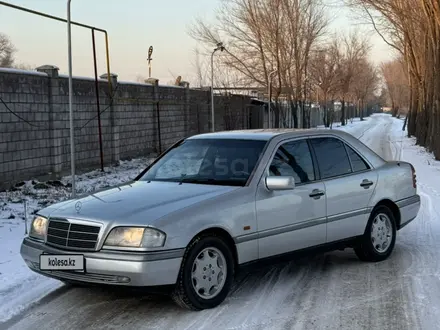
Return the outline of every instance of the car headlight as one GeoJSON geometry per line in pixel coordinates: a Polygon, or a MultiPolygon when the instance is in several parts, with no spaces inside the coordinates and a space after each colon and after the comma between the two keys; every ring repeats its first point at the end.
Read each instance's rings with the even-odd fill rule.
{"type": "Polygon", "coordinates": [[[112,229],[105,242],[104,246],[124,247],[145,248],[151,248],[160,247],[164,246],[166,235],[162,232],[158,230],[153,228],[135,227],[119,227],[112,229]]]}
{"type": "Polygon", "coordinates": [[[29,234],[30,237],[37,239],[44,240],[46,234],[48,223],[48,219],[44,217],[40,216],[36,216],[33,220],[31,226],[29,234]]]}

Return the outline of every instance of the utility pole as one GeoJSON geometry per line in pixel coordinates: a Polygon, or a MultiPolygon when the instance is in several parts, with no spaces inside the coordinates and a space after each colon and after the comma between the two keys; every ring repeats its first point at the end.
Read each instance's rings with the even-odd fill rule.
{"type": "Polygon", "coordinates": [[[219,50],[223,52],[225,49],[222,42],[218,43],[216,48],[213,51],[211,55],[211,119],[212,125],[211,129],[213,133],[215,130],[215,122],[214,103],[214,63],[213,59],[215,52],[219,50]]]}
{"type": "Polygon", "coordinates": [[[269,129],[272,128],[271,117],[271,107],[272,89],[272,77],[276,72],[277,74],[277,69],[276,69],[269,73],[268,82],[268,100],[269,98],[268,107],[268,127],[269,129]]]}
{"type": "Polygon", "coordinates": [[[70,130],[70,138],[71,160],[71,166],[72,188],[72,197],[75,198],[76,196],[75,168],[75,155],[74,134],[74,130],[73,111],[72,106],[73,94],[72,71],[72,57],[71,34],[71,0],[68,0],[67,5],[67,18],[68,40],[68,55],[69,77],[68,81],[69,99],[69,108],[70,130]]]}

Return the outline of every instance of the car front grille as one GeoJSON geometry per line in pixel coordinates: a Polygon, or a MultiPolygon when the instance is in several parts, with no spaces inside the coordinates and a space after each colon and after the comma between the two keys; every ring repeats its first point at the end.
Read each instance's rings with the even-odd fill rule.
{"type": "Polygon", "coordinates": [[[50,245],[71,250],[95,250],[98,240],[98,238],[101,227],[96,225],[87,225],[69,222],[68,220],[62,219],[49,219],[46,243],[50,245]]]}

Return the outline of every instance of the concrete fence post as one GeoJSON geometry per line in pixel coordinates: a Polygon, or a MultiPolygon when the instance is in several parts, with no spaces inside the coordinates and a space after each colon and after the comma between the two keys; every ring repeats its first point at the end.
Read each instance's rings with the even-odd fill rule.
{"type": "Polygon", "coordinates": [[[184,116],[184,123],[185,121],[184,127],[184,131],[186,136],[188,136],[193,130],[194,124],[194,116],[190,102],[190,97],[189,82],[182,86],[185,87],[185,95],[184,116]]]}
{"type": "MultiPolygon", "coordinates": [[[[117,122],[115,106],[116,98],[115,92],[117,87],[118,81],[118,75],[114,73],[110,73],[110,78],[112,89],[112,95],[108,95],[108,100],[106,103],[106,107],[109,107],[108,112],[109,110],[109,120],[111,144],[111,152],[112,162],[115,163],[119,162],[120,158],[120,151],[119,126],[117,122]]],[[[109,74],[105,73],[100,76],[100,78],[107,81],[108,79],[108,75],[109,74]]]]}
{"type": "Polygon", "coordinates": [[[61,173],[63,169],[62,154],[62,130],[64,127],[60,121],[61,117],[56,115],[63,113],[63,108],[59,101],[60,92],[59,77],[59,68],[53,65],[43,65],[36,68],[36,71],[48,74],[48,102],[49,120],[48,124],[49,136],[48,147],[50,148],[51,164],[52,170],[54,175],[57,175],[61,173]]]}
{"type": "Polygon", "coordinates": [[[159,80],[155,78],[149,78],[145,80],[145,83],[151,84],[153,87],[153,118],[155,119],[156,125],[156,150],[159,155],[163,150],[162,142],[161,129],[161,124],[159,98],[159,80]]]}

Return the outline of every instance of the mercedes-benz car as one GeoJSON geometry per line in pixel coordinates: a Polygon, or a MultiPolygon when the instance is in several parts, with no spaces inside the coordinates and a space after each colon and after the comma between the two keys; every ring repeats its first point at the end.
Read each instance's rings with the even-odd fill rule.
{"type": "Polygon", "coordinates": [[[183,307],[194,310],[212,308],[222,303],[229,293],[236,271],[243,266],[299,252],[353,248],[360,260],[374,262],[386,260],[394,249],[397,232],[416,218],[420,207],[420,198],[417,192],[415,168],[409,163],[401,161],[386,161],[353,136],[342,131],[321,129],[293,130],[276,129],[218,132],[197,135],[178,141],[155,160],[132,181],[100,192],[54,204],[39,211],[33,220],[29,234],[22,242],[21,256],[33,271],[65,282],[141,287],[170,286],[173,299],[183,307]]]}

